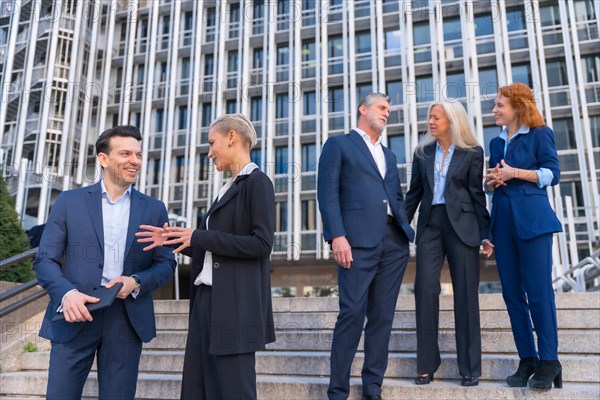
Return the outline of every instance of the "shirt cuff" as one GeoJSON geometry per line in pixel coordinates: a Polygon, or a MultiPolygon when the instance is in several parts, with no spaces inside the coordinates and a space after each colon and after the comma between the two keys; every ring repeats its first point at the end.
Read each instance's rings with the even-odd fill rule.
{"type": "Polygon", "coordinates": [[[66,296],[70,293],[74,291],[79,291],[76,289],[71,289],[62,297],[60,306],[57,308],[56,312],[61,313],[63,312],[63,303],[66,296]]]}
{"type": "Polygon", "coordinates": [[[535,171],[538,177],[538,182],[537,184],[539,188],[543,188],[550,185],[551,184],[554,177],[552,171],[546,168],[541,168],[537,170],[535,170],[535,171]]]}
{"type": "Polygon", "coordinates": [[[130,276],[136,280],[136,287],[133,289],[131,293],[130,293],[133,298],[136,299],[140,292],[141,288],[142,287],[138,286],[137,282],[140,282],[140,286],[141,285],[141,281],[137,275],[130,276]]]}

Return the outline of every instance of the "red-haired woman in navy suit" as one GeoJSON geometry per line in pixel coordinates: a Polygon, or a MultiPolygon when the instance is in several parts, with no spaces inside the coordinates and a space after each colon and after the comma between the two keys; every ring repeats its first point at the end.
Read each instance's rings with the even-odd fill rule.
{"type": "Polygon", "coordinates": [[[556,311],[552,278],[552,234],[563,230],[550,205],[545,187],[559,183],[560,171],[553,131],[545,125],[544,119],[536,107],[532,89],[521,83],[514,83],[500,88],[493,111],[497,125],[506,127],[499,136],[491,141],[489,165],[485,181],[486,189],[493,193],[493,201],[490,226],[502,288],[520,360],[517,372],[507,378],[508,385],[515,387],[529,387],[533,389],[551,389],[553,381],[556,388],[562,387],[562,369],[558,357],[558,343],[556,311]],[[532,321],[537,335],[537,349],[532,328],[532,321]]]}

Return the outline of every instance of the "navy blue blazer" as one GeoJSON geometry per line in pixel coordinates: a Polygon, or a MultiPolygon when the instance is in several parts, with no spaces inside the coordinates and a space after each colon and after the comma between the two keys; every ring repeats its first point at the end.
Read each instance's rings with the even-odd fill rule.
{"type": "Polygon", "coordinates": [[[410,241],[414,240],[414,232],[408,221],[397,166],[396,157],[392,151],[383,146],[386,163],[386,177],[382,178],[374,159],[360,134],[353,130],[348,134],[331,137],[325,143],[319,160],[317,197],[323,222],[323,237],[329,243],[334,237],[345,236],[351,247],[373,248],[382,241],[386,231],[387,202],[389,201],[395,223],[400,227],[410,241]]]}
{"type": "MultiPolygon", "coordinates": [[[[505,186],[501,186],[495,189],[493,193],[490,229],[490,236],[493,231],[493,226],[498,208],[494,206],[503,196],[508,196],[511,203],[512,216],[516,229],[515,235],[519,238],[526,240],[535,238],[543,234],[563,231],[561,225],[550,205],[546,188],[539,188],[537,184],[519,179],[510,179],[505,186]]],[[[548,168],[553,174],[552,186],[558,184],[560,179],[560,170],[553,132],[550,128],[545,126],[531,129],[527,134],[522,134],[515,137],[508,146],[506,155],[504,155],[505,140],[499,137],[494,138],[490,143],[490,152],[489,165],[492,169],[503,159],[511,167],[529,170],[536,170],[542,168],[548,168]]]]}
{"type": "MultiPolygon", "coordinates": [[[[101,184],[99,182],[94,185],[61,193],[51,210],[41,241],[38,253],[33,263],[39,283],[48,292],[50,299],[39,335],[57,343],[63,343],[72,339],[82,328],[86,322],[71,323],[64,321],[51,322],[65,294],[73,288],[86,293],[101,285],[104,257],[104,249],[101,184]]],[[[172,279],[176,263],[171,249],[166,247],[157,247],[150,251],[142,251],[145,245],[137,242],[134,235],[142,224],[162,227],[169,219],[164,203],[143,194],[132,188],[130,212],[124,258],[123,276],[137,275],[141,283],[141,291],[135,300],[129,295],[124,302],[130,322],[137,334],[143,342],[149,342],[156,334],[152,291],[168,282],[172,279]]]]}

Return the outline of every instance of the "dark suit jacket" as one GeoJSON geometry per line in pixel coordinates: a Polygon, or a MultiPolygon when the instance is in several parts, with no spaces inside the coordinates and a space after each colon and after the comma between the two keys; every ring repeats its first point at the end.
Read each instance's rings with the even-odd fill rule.
{"type": "MultiPolygon", "coordinates": [[[[485,196],[482,189],[483,175],[483,149],[479,146],[472,150],[463,150],[456,147],[448,169],[444,193],[447,215],[454,230],[462,242],[468,246],[479,247],[482,240],[489,238],[489,216],[486,206],[485,196]]],[[[412,221],[418,205],[420,204],[417,228],[417,242],[427,223],[432,205],[434,190],[434,176],[436,143],[424,147],[424,158],[419,157],[415,152],[413,159],[410,188],[406,197],[406,208],[409,221],[412,221]]]]}
{"type": "Polygon", "coordinates": [[[270,179],[260,170],[255,170],[249,175],[240,175],[220,200],[212,205],[201,225],[192,235],[191,246],[184,253],[192,257],[191,286],[191,311],[197,288],[193,283],[202,270],[206,250],[211,251],[213,260],[211,327],[210,333],[211,341],[209,352],[216,355],[248,353],[264,349],[266,344],[275,341],[270,279],[270,257],[274,239],[275,219],[275,201],[273,185],[270,179]],[[209,215],[210,230],[206,230],[206,219],[209,215]]]}
{"type": "MultiPolygon", "coordinates": [[[[500,198],[506,196],[510,197],[512,217],[515,224],[517,237],[527,240],[537,237],[543,234],[563,231],[562,227],[549,203],[546,188],[539,188],[537,184],[519,179],[510,179],[505,186],[500,186],[494,190],[492,200],[491,229],[493,226],[497,211],[495,205],[500,198]]],[[[550,185],[557,185],[560,179],[560,169],[554,139],[554,132],[549,128],[544,126],[536,128],[531,128],[527,134],[517,135],[509,145],[505,157],[504,152],[505,140],[499,137],[494,138],[490,143],[490,154],[489,165],[492,169],[503,159],[511,167],[529,170],[536,170],[542,168],[546,168],[553,172],[553,179],[550,185]]],[[[503,218],[508,216],[499,216],[503,218]]]]}
{"type": "MultiPolygon", "coordinates": [[[[81,329],[86,322],[69,323],[65,321],[50,322],[65,294],[75,288],[84,294],[101,285],[104,257],[104,238],[102,214],[101,184],[99,182],[94,185],[61,193],[50,212],[37,255],[33,263],[39,283],[44,287],[51,298],[41,327],[40,336],[56,342],[63,343],[72,339],[81,329]]],[[[148,342],[156,335],[155,320],[153,306],[152,291],[171,280],[174,272],[175,262],[171,248],[156,248],[151,251],[143,251],[144,244],[137,243],[134,235],[141,223],[161,227],[168,219],[168,214],[163,203],[132,189],[130,210],[124,259],[123,276],[137,275],[141,282],[141,291],[135,300],[129,295],[124,302],[130,322],[137,334],[143,342],[148,342]]]]}
{"type": "Polygon", "coordinates": [[[404,201],[397,166],[396,158],[393,152],[383,146],[386,163],[386,177],[382,178],[373,157],[363,139],[355,130],[347,134],[329,138],[323,147],[318,169],[318,188],[317,195],[323,222],[323,235],[325,240],[330,242],[334,237],[345,236],[352,247],[373,248],[383,240],[386,230],[387,201],[389,200],[395,222],[402,230],[411,242],[414,237],[414,232],[410,226],[405,210],[404,201]]]}

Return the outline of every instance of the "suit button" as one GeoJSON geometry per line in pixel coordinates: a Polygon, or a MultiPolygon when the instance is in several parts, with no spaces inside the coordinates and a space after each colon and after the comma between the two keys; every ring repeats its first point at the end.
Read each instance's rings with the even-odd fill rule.
{"type": "Polygon", "coordinates": [[[387,200],[383,200],[383,203],[386,204],[387,204],[387,200]]]}
{"type": "Polygon", "coordinates": [[[214,268],[217,269],[221,266],[220,265],[218,262],[215,262],[213,265],[214,268]]]}

